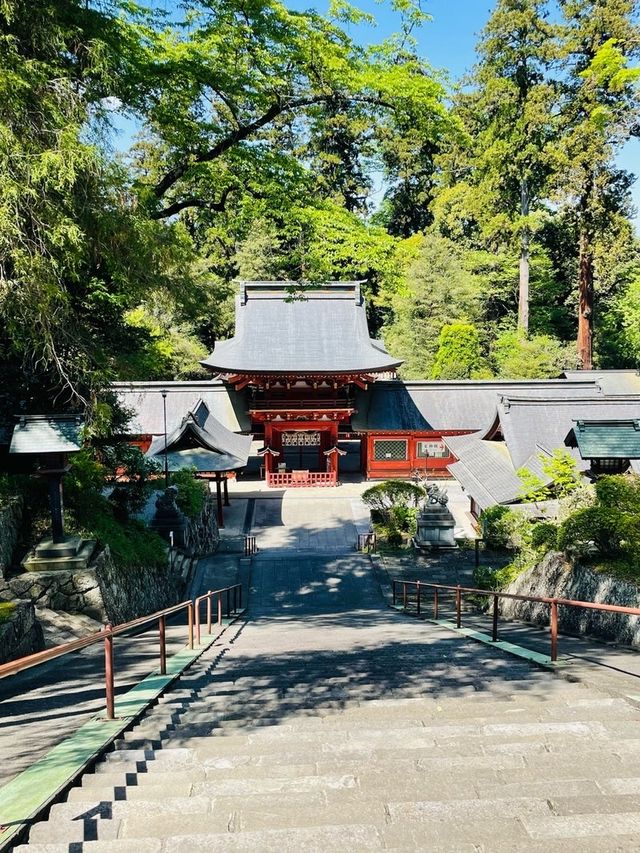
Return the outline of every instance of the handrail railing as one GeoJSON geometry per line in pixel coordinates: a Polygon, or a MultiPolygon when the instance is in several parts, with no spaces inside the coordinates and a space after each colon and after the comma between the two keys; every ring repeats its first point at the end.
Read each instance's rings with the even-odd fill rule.
{"type": "Polygon", "coordinates": [[[233,611],[235,613],[242,608],[242,584],[235,584],[235,585],[208,592],[198,597],[194,601],[196,640],[199,645],[201,634],[201,625],[200,616],[201,604],[206,601],[207,605],[207,633],[211,635],[212,619],[212,598],[217,595],[217,624],[219,627],[222,623],[223,601],[223,593],[226,593],[226,614],[228,619],[233,611]],[[231,596],[233,599],[233,607],[231,607],[231,596]]]}
{"type": "MultiPolygon", "coordinates": [[[[104,642],[105,668],[105,702],[107,719],[113,719],[115,706],[113,637],[154,622],[158,623],[159,643],[160,674],[166,674],[166,617],[182,611],[187,610],[187,648],[194,649],[194,613],[198,613],[200,603],[208,597],[227,592],[227,616],[231,614],[230,603],[230,595],[233,590],[234,604],[234,613],[242,604],[242,589],[240,583],[208,593],[193,600],[187,600],[148,615],[114,626],[107,622],[102,630],[57,646],[0,665],[0,679],[7,677],[101,642],[104,642]]],[[[200,643],[199,619],[196,615],[197,642],[200,643]]],[[[218,623],[223,622],[220,609],[218,623]]],[[[210,618],[208,624],[210,634],[211,622],[210,618]]]]}
{"type": "Polygon", "coordinates": [[[461,628],[461,607],[463,595],[475,595],[493,598],[492,615],[492,642],[498,642],[498,602],[500,598],[546,604],[550,605],[550,660],[556,663],[558,654],[558,607],[563,606],[590,609],[636,616],[640,616],[640,608],[553,597],[532,596],[452,585],[430,583],[418,581],[403,581],[392,579],[392,599],[395,607],[398,600],[397,588],[401,585],[403,609],[407,609],[409,598],[408,587],[415,588],[416,615],[421,615],[422,609],[421,591],[426,588],[433,589],[433,618],[437,620],[440,603],[440,591],[451,592],[455,595],[456,627],[461,628]]]}

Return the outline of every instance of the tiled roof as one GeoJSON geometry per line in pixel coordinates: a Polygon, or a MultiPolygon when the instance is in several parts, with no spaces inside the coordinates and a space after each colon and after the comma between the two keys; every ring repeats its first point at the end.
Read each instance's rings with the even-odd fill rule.
{"type": "Polygon", "coordinates": [[[30,415],[21,417],[14,428],[10,446],[10,453],[23,454],[62,453],[75,452],[81,450],[81,433],[84,421],[78,416],[44,416],[30,415]]]}
{"type": "Polygon", "coordinates": [[[370,338],[367,323],[365,306],[358,282],[337,282],[316,287],[295,298],[291,294],[292,282],[246,282],[241,285],[240,294],[236,300],[236,324],[234,338],[216,343],[213,353],[201,364],[219,373],[258,374],[317,374],[363,373],[393,369],[403,362],[389,355],[381,343],[370,338]]]}
{"type": "Polygon", "coordinates": [[[568,379],[578,381],[596,381],[606,396],[640,395],[640,372],[631,368],[627,370],[613,370],[565,371],[564,376],[568,379]]]}
{"type": "Polygon", "coordinates": [[[615,458],[628,459],[640,459],[640,423],[639,419],[629,420],[606,421],[580,420],[575,422],[572,433],[566,442],[578,447],[582,459],[611,459],[615,458]]]}
{"type": "MultiPolygon", "coordinates": [[[[167,457],[170,466],[183,467],[195,466],[200,471],[215,471],[232,470],[246,465],[251,447],[252,436],[234,433],[221,424],[209,411],[207,406],[201,399],[185,416],[178,427],[167,434],[167,457]]],[[[164,457],[165,445],[165,438],[164,434],[154,438],[147,452],[148,457],[164,457]]]]}
{"type": "Polygon", "coordinates": [[[541,447],[549,452],[565,446],[565,440],[576,420],[615,420],[640,418],[640,397],[624,398],[595,397],[589,400],[578,397],[560,400],[547,397],[540,399],[509,396],[501,399],[498,406],[498,415],[502,432],[510,454],[513,465],[516,470],[527,462],[530,457],[536,453],[536,448],[541,447]]]}
{"type": "Polygon", "coordinates": [[[145,434],[156,435],[164,435],[162,390],[166,390],[167,434],[173,432],[181,423],[186,414],[190,411],[201,401],[205,403],[210,414],[228,429],[234,432],[247,432],[251,426],[248,414],[248,407],[245,394],[229,389],[221,381],[210,381],[176,382],[146,382],[114,383],[113,387],[121,403],[132,412],[133,416],[127,428],[127,433],[131,435],[145,434]]]}
{"type": "Polygon", "coordinates": [[[572,381],[560,380],[472,380],[438,381],[377,381],[366,391],[358,392],[356,399],[357,412],[352,419],[353,430],[370,431],[462,429],[477,430],[488,428],[494,421],[499,400],[503,395],[514,394],[560,398],[568,396],[595,397],[599,391],[594,381],[572,381]]]}

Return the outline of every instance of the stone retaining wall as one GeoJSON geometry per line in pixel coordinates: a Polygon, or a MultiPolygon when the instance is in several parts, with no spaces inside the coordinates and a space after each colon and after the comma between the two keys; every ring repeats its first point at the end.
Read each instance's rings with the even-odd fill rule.
{"type": "Polygon", "coordinates": [[[51,572],[26,572],[9,580],[8,586],[13,596],[17,598],[30,599],[36,606],[73,613],[83,614],[102,622],[106,621],[107,615],[95,566],[76,572],[59,571],[51,572]]]}
{"type": "Polygon", "coordinates": [[[34,605],[32,601],[15,601],[15,610],[8,620],[0,624],[0,664],[40,651],[44,648],[44,639],[42,629],[36,618],[34,605]]]}
{"type": "MultiPolygon", "coordinates": [[[[522,574],[503,591],[510,593],[535,596],[564,598],[640,608],[640,587],[579,565],[571,566],[560,553],[550,552],[540,564],[522,574]]],[[[558,610],[560,631],[568,634],[592,636],[640,649],[640,621],[639,617],[561,606],[558,610]]],[[[505,618],[516,619],[547,626],[549,622],[549,605],[503,600],[500,605],[500,612],[505,618]]]]}

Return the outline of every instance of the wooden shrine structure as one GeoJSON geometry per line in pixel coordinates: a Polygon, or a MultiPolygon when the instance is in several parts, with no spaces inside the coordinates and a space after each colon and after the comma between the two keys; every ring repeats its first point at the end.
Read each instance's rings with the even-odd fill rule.
{"type": "Polygon", "coordinates": [[[365,391],[381,374],[392,376],[401,362],[389,355],[383,345],[369,336],[364,302],[358,282],[338,282],[311,289],[299,298],[292,297],[293,282],[244,282],[236,303],[236,327],[234,338],[219,343],[204,364],[238,392],[247,389],[251,431],[265,439],[259,454],[262,458],[264,475],[268,485],[277,487],[334,486],[338,483],[339,458],[346,453],[338,446],[339,434],[351,432],[351,418],[355,411],[355,390],[365,391]]]}

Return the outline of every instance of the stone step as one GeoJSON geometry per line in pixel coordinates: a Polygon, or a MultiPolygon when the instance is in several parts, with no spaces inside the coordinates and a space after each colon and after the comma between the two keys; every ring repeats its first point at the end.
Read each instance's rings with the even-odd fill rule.
{"type": "MultiPolygon", "coordinates": [[[[381,835],[375,826],[360,823],[349,825],[286,829],[237,833],[226,832],[168,837],[164,842],[156,838],[121,839],[114,841],[85,841],[82,846],[83,853],[159,853],[163,850],[167,853],[183,853],[187,850],[217,853],[223,853],[241,850],[265,853],[297,853],[302,850],[327,850],[349,848],[356,850],[382,849],[381,835]]],[[[69,853],[69,845],[64,843],[50,844],[29,844],[14,849],[20,853],[69,853]]],[[[459,853],[471,853],[470,849],[459,853]]]]}

